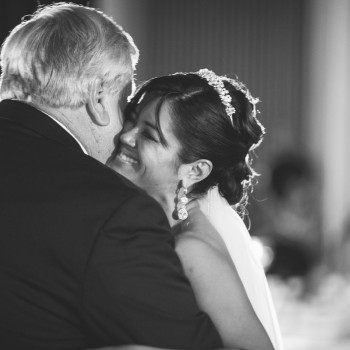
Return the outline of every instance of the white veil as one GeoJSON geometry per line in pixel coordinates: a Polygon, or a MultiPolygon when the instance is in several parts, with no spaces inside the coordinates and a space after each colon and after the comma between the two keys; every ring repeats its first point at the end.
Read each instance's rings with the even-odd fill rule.
{"type": "Polygon", "coordinates": [[[253,249],[250,235],[243,221],[223,197],[219,193],[218,188],[214,187],[207,192],[209,193],[198,201],[201,210],[208,218],[211,223],[221,236],[227,248],[244,287],[248,297],[257,316],[264,327],[275,349],[276,350],[283,350],[278,321],[263,267],[257,258],[253,249]]]}

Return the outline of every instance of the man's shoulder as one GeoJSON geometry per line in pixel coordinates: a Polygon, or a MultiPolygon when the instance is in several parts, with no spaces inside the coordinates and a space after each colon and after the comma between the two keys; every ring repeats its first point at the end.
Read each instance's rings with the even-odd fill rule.
{"type": "Polygon", "coordinates": [[[79,165],[81,173],[85,174],[83,186],[88,189],[91,196],[99,198],[97,200],[102,205],[108,202],[112,203],[116,208],[122,205],[128,205],[127,202],[131,203],[134,208],[132,212],[135,216],[140,216],[140,210],[145,211],[158,211],[164,214],[158,202],[147,194],[145,191],[135,185],[130,181],[107,166],[102,164],[89,156],[85,156],[79,165]]]}
{"type": "Polygon", "coordinates": [[[84,178],[87,183],[91,182],[91,188],[97,188],[101,191],[120,192],[126,192],[133,196],[144,196],[149,197],[143,190],[135,185],[130,181],[126,178],[113,170],[109,167],[101,163],[95,159],[87,155],[80,156],[80,162],[76,165],[81,169],[79,170],[85,174],[84,178]]]}

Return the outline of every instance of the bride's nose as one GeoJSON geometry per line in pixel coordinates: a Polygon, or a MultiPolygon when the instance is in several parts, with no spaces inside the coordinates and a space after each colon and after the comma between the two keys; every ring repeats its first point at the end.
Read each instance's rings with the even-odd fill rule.
{"type": "Polygon", "coordinates": [[[135,147],[136,145],[136,141],[138,132],[138,128],[136,127],[134,127],[122,133],[120,137],[120,141],[125,144],[131,147],[135,147]]]}

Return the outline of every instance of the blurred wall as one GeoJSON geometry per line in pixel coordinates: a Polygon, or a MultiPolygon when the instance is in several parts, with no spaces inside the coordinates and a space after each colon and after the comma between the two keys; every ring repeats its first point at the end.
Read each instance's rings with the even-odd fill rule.
{"type": "Polygon", "coordinates": [[[322,176],[322,223],[325,241],[325,245],[332,256],[333,263],[337,263],[336,259],[344,240],[345,226],[350,217],[350,189],[348,177],[350,173],[350,111],[349,107],[350,89],[350,0],[308,0],[305,7],[305,20],[303,58],[303,113],[306,131],[305,140],[311,155],[319,162],[319,169],[322,176]]]}

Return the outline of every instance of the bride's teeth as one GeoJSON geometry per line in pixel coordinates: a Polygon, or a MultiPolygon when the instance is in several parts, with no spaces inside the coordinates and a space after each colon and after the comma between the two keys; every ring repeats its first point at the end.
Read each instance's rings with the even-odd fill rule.
{"type": "Polygon", "coordinates": [[[135,164],[138,162],[132,158],[131,158],[127,156],[123,153],[120,153],[119,155],[120,159],[126,162],[135,164]]]}

